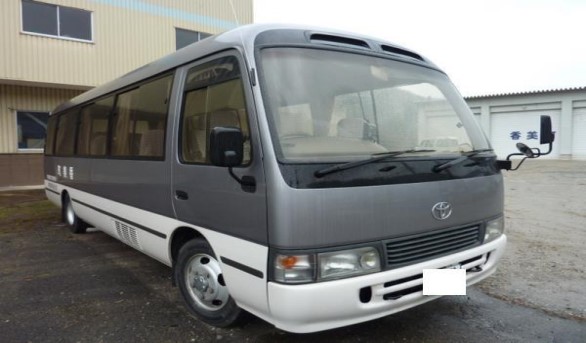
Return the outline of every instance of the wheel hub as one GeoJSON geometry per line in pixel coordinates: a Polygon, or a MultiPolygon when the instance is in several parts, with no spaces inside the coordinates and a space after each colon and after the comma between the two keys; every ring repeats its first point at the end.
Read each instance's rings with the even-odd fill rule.
{"type": "Polygon", "coordinates": [[[75,221],[75,214],[72,207],[71,203],[68,203],[66,209],[66,216],[67,222],[69,225],[73,225],[75,221]]]}
{"type": "Polygon", "coordinates": [[[224,307],[229,298],[229,294],[225,285],[221,282],[222,274],[219,263],[214,257],[206,254],[195,254],[187,263],[184,270],[185,281],[189,294],[197,306],[207,311],[217,311],[224,307]]]}
{"type": "Polygon", "coordinates": [[[209,283],[205,277],[201,275],[197,275],[193,281],[193,287],[199,291],[203,293],[204,293],[207,291],[209,287],[209,283]]]}

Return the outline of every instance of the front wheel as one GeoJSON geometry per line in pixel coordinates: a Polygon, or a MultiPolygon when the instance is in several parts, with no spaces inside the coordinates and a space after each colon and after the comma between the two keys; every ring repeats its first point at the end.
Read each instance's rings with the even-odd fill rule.
{"type": "Polygon", "coordinates": [[[89,225],[86,223],[75,214],[72,203],[68,195],[65,195],[63,202],[62,211],[62,218],[65,223],[69,226],[71,232],[76,234],[85,233],[89,225]]]}
{"type": "Polygon", "coordinates": [[[219,263],[209,244],[204,239],[193,239],[181,247],[174,270],[175,281],[188,308],[193,315],[205,322],[216,327],[226,327],[234,324],[242,318],[244,312],[237,305],[228,292],[219,263]]]}

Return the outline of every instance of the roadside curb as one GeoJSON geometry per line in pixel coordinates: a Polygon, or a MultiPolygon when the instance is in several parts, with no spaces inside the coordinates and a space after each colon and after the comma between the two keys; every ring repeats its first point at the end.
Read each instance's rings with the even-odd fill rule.
{"type": "Polygon", "coordinates": [[[14,186],[0,187],[0,192],[11,191],[30,190],[34,190],[43,189],[44,187],[44,185],[36,185],[32,186],[14,186]]]}

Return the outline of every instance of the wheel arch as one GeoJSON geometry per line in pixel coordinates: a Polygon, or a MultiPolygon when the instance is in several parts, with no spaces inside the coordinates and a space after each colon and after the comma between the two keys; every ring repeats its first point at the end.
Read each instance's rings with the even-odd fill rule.
{"type": "Polygon", "coordinates": [[[60,195],[61,218],[62,221],[66,223],[66,202],[68,198],[70,202],[71,200],[71,198],[67,190],[63,190],[60,195]]]}
{"type": "Polygon", "coordinates": [[[60,198],[61,196],[61,205],[64,206],[65,204],[66,197],[67,199],[68,197],[71,201],[71,197],[70,197],[68,192],[67,190],[63,190],[61,193],[60,198]]]}
{"type": "Polygon", "coordinates": [[[183,245],[189,241],[196,238],[202,238],[209,242],[202,233],[192,227],[182,226],[175,229],[171,235],[170,239],[169,250],[170,261],[172,266],[175,266],[176,261],[180,250],[183,245]]]}

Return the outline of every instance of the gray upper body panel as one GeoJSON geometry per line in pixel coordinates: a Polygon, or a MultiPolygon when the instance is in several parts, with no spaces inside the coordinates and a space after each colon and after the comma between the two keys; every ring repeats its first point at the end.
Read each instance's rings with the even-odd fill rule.
{"type": "Polygon", "coordinates": [[[163,161],[148,161],[134,160],[55,157],[50,159],[45,159],[45,171],[46,177],[51,176],[56,178],[56,182],[95,195],[148,211],[170,217],[174,217],[169,186],[170,180],[170,165],[163,161]],[[72,168],[75,177],[58,176],[57,167],[64,168],[72,168]]]}
{"type": "Polygon", "coordinates": [[[465,225],[479,224],[484,220],[503,214],[503,180],[501,174],[481,177],[443,181],[360,187],[316,189],[294,189],[279,181],[278,167],[273,175],[275,181],[269,195],[269,222],[271,246],[290,249],[302,249],[362,243],[465,225]],[[444,220],[436,220],[432,214],[432,207],[439,202],[449,202],[452,206],[453,211],[450,217],[444,220]]]}

